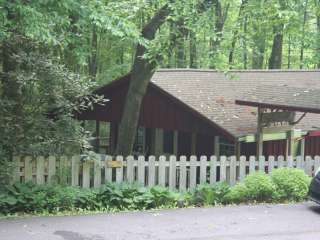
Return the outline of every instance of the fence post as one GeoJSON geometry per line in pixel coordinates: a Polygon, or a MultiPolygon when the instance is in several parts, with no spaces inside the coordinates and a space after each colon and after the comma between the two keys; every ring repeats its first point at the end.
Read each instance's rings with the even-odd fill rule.
{"type": "Polygon", "coordinates": [[[176,168],[176,156],[170,156],[169,173],[169,187],[172,191],[173,190],[176,188],[176,173],[177,175],[176,168]]]}
{"type": "Polygon", "coordinates": [[[185,156],[181,156],[180,159],[180,172],[179,183],[179,187],[180,191],[182,191],[186,190],[186,158],[185,156]]]}
{"type": "Polygon", "coordinates": [[[149,156],[148,167],[148,175],[149,173],[148,180],[148,185],[149,187],[153,187],[155,184],[155,156],[149,156]]]}
{"type": "Polygon", "coordinates": [[[80,156],[76,155],[78,156],[73,156],[72,159],[71,164],[73,165],[71,166],[72,172],[71,177],[72,181],[71,179],[72,186],[79,186],[79,177],[80,161],[80,156]]]}
{"type": "Polygon", "coordinates": [[[235,156],[231,156],[230,161],[230,185],[232,186],[236,184],[236,163],[237,157],[235,156]]]}
{"type": "Polygon", "coordinates": [[[189,180],[190,178],[189,186],[190,190],[192,190],[196,188],[196,178],[197,173],[196,169],[197,161],[197,157],[193,155],[193,156],[190,157],[190,171],[189,180]]]}
{"type": "Polygon", "coordinates": [[[304,159],[300,156],[297,156],[296,161],[296,168],[303,169],[303,163],[304,159]]]}
{"type": "Polygon", "coordinates": [[[217,173],[217,157],[215,156],[211,156],[210,161],[210,184],[212,184],[216,183],[217,173]]]}

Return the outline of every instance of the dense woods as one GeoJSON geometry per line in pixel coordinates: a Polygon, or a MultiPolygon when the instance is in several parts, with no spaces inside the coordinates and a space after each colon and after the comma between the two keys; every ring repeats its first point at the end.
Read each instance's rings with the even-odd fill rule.
{"type": "MultiPolygon", "coordinates": [[[[166,0],[124,0],[120,1],[106,0],[69,0],[65,1],[45,0],[30,1],[26,0],[0,0],[0,45],[1,49],[0,64],[0,125],[0,152],[2,156],[11,156],[18,152],[64,152],[72,146],[76,148],[84,144],[84,132],[80,125],[72,119],[72,113],[91,106],[95,102],[103,103],[101,97],[89,95],[94,87],[108,82],[132,70],[134,81],[139,90],[132,87],[131,97],[138,97],[135,104],[127,106],[128,114],[126,132],[132,124],[131,139],[133,139],[137,117],[129,112],[137,112],[147,84],[156,67],[175,68],[207,68],[220,70],[239,69],[311,69],[320,67],[320,0],[186,0],[182,1],[166,0]]],[[[127,146],[118,146],[119,153],[127,146]]]]}

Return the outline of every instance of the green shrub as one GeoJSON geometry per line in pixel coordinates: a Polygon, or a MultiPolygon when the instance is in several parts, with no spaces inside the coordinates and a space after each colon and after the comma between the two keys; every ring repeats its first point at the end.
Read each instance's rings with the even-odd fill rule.
{"type": "Polygon", "coordinates": [[[152,199],[151,207],[156,208],[165,206],[168,207],[175,207],[179,199],[182,195],[179,195],[179,194],[169,190],[168,188],[157,186],[150,188],[151,199],[152,199]]]}
{"type": "Polygon", "coordinates": [[[271,179],[275,187],[276,192],[275,193],[275,199],[282,201],[301,201],[305,199],[307,195],[310,182],[311,178],[307,176],[303,170],[290,168],[281,168],[279,169],[275,169],[271,174],[271,179]]]}
{"type": "Polygon", "coordinates": [[[223,203],[229,204],[232,203],[238,204],[239,203],[247,202],[248,200],[248,190],[245,184],[243,183],[237,183],[235,186],[231,187],[229,192],[223,197],[223,203]]]}
{"type": "Polygon", "coordinates": [[[147,208],[153,203],[152,196],[148,190],[139,186],[135,184],[119,184],[109,183],[102,187],[98,195],[98,199],[104,207],[108,207],[115,208],[123,210],[124,209],[143,209],[147,208]]]}
{"type": "Polygon", "coordinates": [[[254,172],[256,173],[249,174],[244,180],[244,184],[247,190],[246,189],[247,195],[246,193],[247,199],[248,201],[265,202],[271,201],[273,199],[273,195],[275,191],[275,187],[270,177],[266,174],[262,172],[254,172]]]}
{"type": "Polygon", "coordinates": [[[218,183],[213,185],[207,184],[198,185],[193,194],[193,201],[192,199],[193,204],[201,206],[202,205],[208,206],[209,205],[213,205],[217,204],[222,203],[223,198],[229,191],[229,185],[223,182],[222,183],[218,183]]]}

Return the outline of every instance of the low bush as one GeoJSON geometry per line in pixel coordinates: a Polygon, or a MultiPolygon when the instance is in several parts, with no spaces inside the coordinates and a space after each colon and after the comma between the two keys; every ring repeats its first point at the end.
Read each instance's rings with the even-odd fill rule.
{"type": "Polygon", "coordinates": [[[310,183],[311,178],[305,174],[303,170],[299,169],[285,168],[281,168],[279,169],[275,169],[271,174],[271,179],[275,187],[275,198],[279,201],[300,201],[304,200],[308,192],[308,188],[310,183]]]}
{"type": "Polygon", "coordinates": [[[232,187],[228,193],[224,196],[222,202],[226,204],[231,204],[235,203],[235,204],[247,202],[248,200],[248,190],[245,184],[243,183],[237,183],[236,185],[232,187]]]}
{"type": "Polygon", "coordinates": [[[307,194],[310,179],[302,170],[282,168],[274,170],[271,175],[267,175],[261,172],[252,173],[245,178],[243,182],[239,183],[232,187],[225,183],[218,183],[213,185],[205,184],[198,185],[194,191],[188,191],[180,193],[172,191],[167,188],[158,186],[151,188],[145,188],[135,184],[120,184],[110,183],[103,186],[99,189],[82,189],[77,187],[73,187],[54,185],[36,185],[32,183],[17,183],[10,186],[0,193],[0,214],[25,213],[55,213],[59,211],[78,211],[86,210],[93,211],[116,210],[135,210],[159,208],[184,207],[192,205],[201,206],[206,206],[220,204],[234,204],[252,202],[268,202],[299,201],[304,200],[307,194]]]}
{"type": "Polygon", "coordinates": [[[270,177],[266,174],[262,172],[257,172],[250,174],[244,179],[244,183],[246,190],[246,196],[248,201],[261,202],[268,202],[272,201],[275,190],[276,190],[274,185],[270,177]]]}
{"type": "Polygon", "coordinates": [[[229,192],[230,188],[228,184],[224,182],[220,183],[218,183],[214,185],[206,184],[204,184],[198,185],[194,192],[193,191],[192,203],[199,206],[205,206],[212,205],[221,204],[223,199],[225,195],[229,192]]]}

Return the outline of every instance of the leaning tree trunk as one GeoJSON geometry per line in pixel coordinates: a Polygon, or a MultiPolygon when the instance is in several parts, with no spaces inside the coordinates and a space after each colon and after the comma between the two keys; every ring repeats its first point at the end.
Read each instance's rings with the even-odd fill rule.
{"type": "MultiPolygon", "coordinates": [[[[141,104],[151,78],[155,72],[156,64],[154,61],[150,61],[147,59],[143,58],[143,56],[147,50],[145,46],[138,44],[134,61],[131,73],[131,77],[128,91],[121,121],[119,127],[118,137],[116,150],[115,154],[126,156],[131,154],[135,138],[136,131],[138,124],[140,114],[140,110],[141,104]]],[[[163,24],[170,13],[170,7],[167,5],[165,5],[153,16],[144,28],[142,32],[143,37],[148,40],[154,40],[157,29],[163,24]]]]}
{"type": "Polygon", "coordinates": [[[269,69],[281,69],[282,63],[282,58],[283,40],[283,24],[278,25],[280,26],[275,27],[275,33],[273,41],[272,50],[269,60],[269,69]]]}

